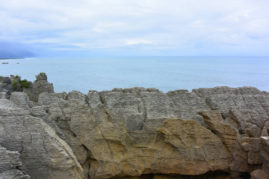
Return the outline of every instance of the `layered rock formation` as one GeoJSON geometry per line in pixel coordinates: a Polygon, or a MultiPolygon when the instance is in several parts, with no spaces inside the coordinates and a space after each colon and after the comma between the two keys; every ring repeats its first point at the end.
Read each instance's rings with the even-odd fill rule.
{"type": "Polygon", "coordinates": [[[15,176],[19,178],[48,178],[52,179],[73,178],[83,179],[130,178],[175,179],[180,178],[269,178],[269,93],[251,87],[237,88],[220,87],[208,89],[196,89],[191,92],[180,90],[164,93],[156,89],[133,88],[129,89],[115,89],[111,91],[91,91],[86,95],[76,91],[68,93],[54,93],[52,84],[48,83],[46,75],[41,73],[31,87],[17,92],[13,89],[0,93],[0,178],[11,178],[15,176]]]}

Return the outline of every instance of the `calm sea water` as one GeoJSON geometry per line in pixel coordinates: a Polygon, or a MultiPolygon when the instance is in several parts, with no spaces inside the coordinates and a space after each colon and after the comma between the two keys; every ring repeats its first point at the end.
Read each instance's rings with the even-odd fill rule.
{"type": "Polygon", "coordinates": [[[261,90],[269,91],[269,57],[116,57],[111,58],[86,58],[70,59],[66,58],[56,59],[35,58],[27,59],[17,59],[0,61],[0,76],[9,76],[10,74],[19,75],[23,78],[34,80],[36,75],[40,72],[46,72],[48,76],[48,80],[53,83],[56,92],[78,90],[85,93],[89,90],[110,90],[114,88],[144,87],[151,88],[157,88],[165,92],[170,90],[183,89],[191,90],[195,88],[222,86],[238,87],[247,86],[254,86],[261,90]],[[10,64],[2,64],[2,62],[7,62],[10,64]]]}

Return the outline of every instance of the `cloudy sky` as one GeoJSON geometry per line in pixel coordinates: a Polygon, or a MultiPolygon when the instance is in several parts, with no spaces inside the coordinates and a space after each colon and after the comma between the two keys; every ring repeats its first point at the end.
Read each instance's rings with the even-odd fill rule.
{"type": "Polygon", "coordinates": [[[198,56],[230,56],[269,55],[269,0],[263,0],[0,0],[0,54],[5,54],[18,52],[26,55],[33,54],[38,56],[69,55],[133,55],[198,56]]]}

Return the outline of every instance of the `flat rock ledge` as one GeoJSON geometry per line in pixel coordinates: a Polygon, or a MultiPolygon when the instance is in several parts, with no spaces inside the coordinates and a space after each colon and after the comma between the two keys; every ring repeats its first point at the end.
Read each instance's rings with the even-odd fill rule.
{"type": "Polygon", "coordinates": [[[115,89],[111,91],[89,91],[87,95],[76,91],[65,93],[54,93],[53,85],[47,81],[46,73],[40,73],[35,81],[26,84],[21,82],[19,77],[0,77],[0,179],[113,179],[234,179],[269,179],[269,93],[250,87],[235,88],[223,87],[194,89],[190,92],[186,90],[178,90],[164,93],[156,89],[135,88],[125,89],[115,89]],[[15,81],[22,86],[15,86],[15,81]]]}

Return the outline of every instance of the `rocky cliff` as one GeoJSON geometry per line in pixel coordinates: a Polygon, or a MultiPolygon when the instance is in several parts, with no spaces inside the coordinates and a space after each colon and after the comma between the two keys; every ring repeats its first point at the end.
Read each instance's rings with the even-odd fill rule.
{"type": "Polygon", "coordinates": [[[235,178],[269,179],[269,93],[260,91],[252,87],[237,88],[219,87],[208,89],[196,89],[191,92],[180,90],[164,93],[156,89],[133,88],[129,89],[115,89],[111,91],[89,91],[87,95],[76,91],[68,93],[54,93],[52,84],[47,82],[46,74],[37,75],[37,80],[29,85],[14,89],[11,84],[16,78],[0,77],[0,179],[7,179],[13,178],[20,179],[38,178],[47,179],[89,179],[125,178],[136,179],[140,178],[159,179],[176,179],[201,178],[224,179],[235,178]]]}

